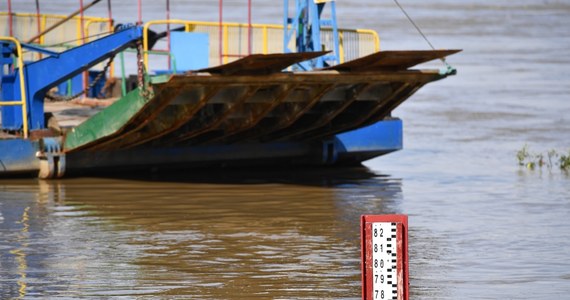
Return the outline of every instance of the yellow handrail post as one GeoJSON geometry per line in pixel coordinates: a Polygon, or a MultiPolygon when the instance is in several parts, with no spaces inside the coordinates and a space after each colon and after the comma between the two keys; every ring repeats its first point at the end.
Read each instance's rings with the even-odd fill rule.
{"type": "Polygon", "coordinates": [[[365,29],[356,29],[356,32],[360,34],[368,34],[372,35],[374,42],[374,47],[376,52],[379,51],[380,51],[380,39],[377,32],[373,30],[365,29]]]}
{"type": "Polygon", "coordinates": [[[342,31],[339,31],[339,63],[344,63],[345,61],[344,44],[344,35],[342,31]]]}
{"type": "Polygon", "coordinates": [[[267,26],[263,26],[263,54],[267,54],[268,52],[268,37],[267,26]]]}
{"type": "Polygon", "coordinates": [[[223,36],[224,45],[223,50],[224,52],[222,53],[223,57],[223,62],[224,64],[228,63],[229,44],[229,39],[228,26],[227,24],[222,27],[224,27],[223,36]]]}
{"type": "Polygon", "coordinates": [[[148,60],[148,34],[148,30],[151,24],[152,26],[153,22],[152,21],[144,24],[143,29],[143,63],[145,67],[146,70],[151,70],[149,69],[148,60]]]}

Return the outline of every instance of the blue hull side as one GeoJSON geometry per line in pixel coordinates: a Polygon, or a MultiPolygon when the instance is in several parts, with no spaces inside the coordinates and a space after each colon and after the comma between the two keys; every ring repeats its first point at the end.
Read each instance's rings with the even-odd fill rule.
{"type": "Polygon", "coordinates": [[[341,134],[336,136],[338,156],[336,162],[343,163],[348,163],[352,162],[357,163],[379,156],[403,149],[403,122],[399,119],[392,119],[379,122],[369,126],[341,134]]]}
{"type": "MultiPolygon", "coordinates": [[[[356,164],[368,159],[402,149],[402,121],[398,119],[383,121],[367,127],[341,134],[328,141],[264,143],[240,144],[224,145],[162,148],[158,147],[146,148],[135,148],[131,150],[111,151],[82,151],[66,154],[66,173],[72,173],[93,170],[111,171],[117,169],[127,169],[155,167],[176,168],[187,168],[216,165],[221,166],[239,166],[306,165],[338,165],[356,164]]],[[[8,140],[0,140],[0,175],[7,175],[25,172],[38,172],[40,164],[36,155],[39,143],[27,140],[12,139],[8,140]]]]}
{"type": "Polygon", "coordinates": [[[31,172],[37,172],[39,168],[39,160],[35,157],[39,147],[37,142],[32,142],[28,140],[18,139],[6,139],[4,140],[0,140],[0,175],[31,172]]]}

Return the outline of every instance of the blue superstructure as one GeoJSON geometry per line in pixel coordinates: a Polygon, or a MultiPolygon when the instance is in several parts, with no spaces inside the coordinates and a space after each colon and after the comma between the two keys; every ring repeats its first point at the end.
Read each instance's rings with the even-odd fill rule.
{"type": "Polygon", "coordinates": [[[285,53],[296,52],[308,52],[323,51],[322,46],[322,40],[321,28],[330,28],[333,42],[333,49],[329,49],[330,53],[324,55],[312,60],[301,63],[298,66],[304,70],[310,70],[338,64],[340,63],[339,48],[339,34],[336,16],[336,1],[295,0],[294,10],[290,13],[289,0],[284,0],[284,33],[284,39],[283,44],[285,53]],[[326,20],[323,16],[326,7],[329,9],[330,18],[326,20]],[[288,48],[293,38],[295,41],[295,49],[288,48]]]}
{"type": "MultiPolygon", "coordinates": [[[[139,40],[142,36],[141,28],[132,27],[87,44],[59,53],[52,52],[31,45],[21,44],[23,48],[33,51],[40,51],[48,56],[43,59],[23,65],[26,87],[27,97],[29,130],[38,130],[46,127],[44,115],[44,100],[48,91],[52,88],[81,73],[96,64],[114,55],[128,47],[130,43],[139,40]]],[[[15,70],[7,75],[2,75],[2,81],[1,86],[3,99],[19,100],[20,90],[19,73],[15,70]]],[[[23,126],[21,107],[7,106],[2,109],[2,128],[9,130],[21,130],[23,126]]],[[[10,69],[15,68],[10,57],[15,48],[13,44],[8,42],[0,42],[3,57],[2,64],[10,69]]]]}

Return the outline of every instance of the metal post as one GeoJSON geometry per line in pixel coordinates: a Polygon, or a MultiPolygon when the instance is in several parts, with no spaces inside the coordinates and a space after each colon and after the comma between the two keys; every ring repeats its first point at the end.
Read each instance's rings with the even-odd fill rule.
{"type": "Polygon", "coordinates": [[[9,28],[9,34],[12,38],[13,36],[13,24],[12,13],[11,4],[11,0],[7,0],[8,4],[8,10],[9,28]]]}
{"type": "MultiPolygon", "coordinates": [[[[108,0],[107,3],[108,14],[109,24],[109,31],[112,32],[113,32],[113,24],[112,9],[111,0],[108,0]]],[[[109,78],[113,78],[114,76],[114,63],[112,63],[112,65],[110,69],[109,70],[109,78]]]]}
{"type": "Polygon", "coordinates": [[[251,55],[252,53],[252,0],[248,0],[248,54],[251,55]]]}
{"type": "Polygon", "coordinates": [[[142,0],[138,0],[137,7],[138,5],[138,25],[142,25],[142,0]]]}
{"type": "Polygon", "coordinates": [[[39,0],[37,0],[35,1],[36,7],[36,12],[37,26],[37,30],[38,36],[41,32],[41,26],[40,13],[40,9],[39,0]]]}
{"type": "MultiPolygon", "coordinates": [[[[36,14],[37,30],[37,34],[40,35],[41,33],[41,24],[40,9],[39,0],[37,0],[35,1],[36,5],[36,14]]],[[[42,54],[40,53],[38,53],[38,59],[42,59],[42,54]]],[[[41,44],[41,40],[37,42],[41,44]]]]}
{"type": "Polygon", "coordinates": [[[223,48],[222,44],[223,40],[222,34],[223,36],[223,22],[222,24],[223,16],[223,0],[219,0],[219,63],[220,65],[223,64],[223,48]]]}
{"type": "MultiPolygon", "coordinates": [[[[310,41],[307,50],[312,51],[322,51],[321,47],[321,43],[320,36],[321,38],[320,28],[321,24],[320,23],[320,8],[321,4],[317,4],[313,1],[309,1],[308,10],[309,17],[309,21],[311,25],[310,41]]],[[[322,57],[320,57],[315,60],[314,68],[322,68],[324,66],[322,57]]]]}
{"type": "MultiPolygon", "coordinates": [[[[170,55],[171,50],[171,46],[170,29],[170,22],[169,24],[170,18],[170,0],[166,0],[166,9],[167,29],[167,50],[170,55]]],[[[171,60],[169,55],[168,57],[168,68],[170,71],[171,67],[171,60]]]]}
{"type": "MultiPolygon", "coordinates": [[[[85,38],[84,17],[84,9],[83,0],[80,0],[80,18],[81,38],[81,45],[85,44],[85,38]]],[[[83,90],[87,89],[89,83],[88,82],[89,78],[88,77],[88,71],[84,71],[82,75],[83,87],[82,85],[83,90]]],[[[82,95],[82,99],[86,97],[88,92],[88,91],[82,95]]]]}
{"type": "Polygon", "coordinates": [[[126,77],[124,59],[124,52],[120,52],[121,68],[121,90],[123,98],[127,93],[126,84],[126,77]]]}
{"type": "MultiPolygon", "coordinates": [[[[290,51],[288,47],[289,37],[289,28],[288,30],[289,22],[289,16],[288,18],[289,12],[289,4],[288,0],[284,0],[284,4],[283,23],[284,30],[283,41],[283,53],[289,53],[290,51]]],[[[290,26],[293,27],[293,25],[290,26]]]]}
{"type": "Polygon", "coordinates": [[[341,62],[340,51],[340,44],[339,33],[336,16],[336,5],[335,1],[331,1],[330,5],[331,9],[331,18],[333,33],[334,55],[335,59],[335,63],[337,64],[341,62]]]}
{"type": "Polygon", "coordinates": [[[295,0],[295,11],[290,18],[288,0],[284,0],[284,28],[284,52],[290,52],[293,50],[288,47],[295,34],[295,46],[297,52],[315,52],[322,51],[321,35],[322,35],[321,27],[331,27],[333,36],[333,53],[323,57],[319,57],[309,62],[304,62],[296,65],[302,68],[307,69],[321,68],[325,66],[325,61],[329,64],[337,64],[340,60],[339,53],[340,49],[339,44],[339,33],[336,21],[336,9],[334,0],[323,1],[309,0],[295,0]],[[328,4],[331,10],[331,19],[325,19],[322,18],[324,8],[328,4]]]}
{"type": "Polygon", "coordinates": [[[110,28],[108,29],[112,30],[113,29],[112,10],[111,0],[108,0],[107,3],[108,15],[110,28]]]}

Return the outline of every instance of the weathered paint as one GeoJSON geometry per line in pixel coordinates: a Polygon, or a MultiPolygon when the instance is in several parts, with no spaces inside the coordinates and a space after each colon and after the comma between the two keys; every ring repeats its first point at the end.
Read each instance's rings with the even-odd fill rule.
{"type": "MultiPolygon", "coordinates": [[[[74,151],[66,155],[66,171],[86,171],[103,168],[109,171],[118,168],[174,167],[179,168],[188,168],[211,165],[264,165],[289,164],[311,165],[340,163],[345,164],[353,164],[372,157],[396,151],[402,148],[402,121],[397,119],[390,119],[355,131],[351,131],[337,136],[332,140],[332,148],[320,142],[309,141],[258,143],[246,143],[226,145],[152,147],[138,147],[131,149],[121,149],[110,151],[74,151]],[[334,155],[330,157],[328,151],[333,151],[334,155]]],[[[40,160],[35,156],[39,149],[39,143],[20,139],[0,140],[0,175],[27,172],[38,172],[40,165],[40,160]]]]}
{"type": "Polygon", "coordinates": [[[408,243],[408,232],[409,228],[407,215],[363,215],[361,218],[360,230],[361,228],[361,260],[362,300],[369,300],[384,298],[389,299],[409,300],[409,266],[408,243]],[[383,285],[378,276],[384,274],[391,274],[392,276],[384,278],[386,284],[383,285]],[[377,260],[387,256],[393,259],[386,259],[383,265],[377,260]],[[383,287],[387,289],[382,293],[380,289],[383,287]],[[393,277],[395,267],[396,278],[393,277]],[[384,228],[388,230],[379,231],[384,228]],[[385,249],[386,253],[382,253],[385,249]]]}
{"type": "Polygon", "coordinates": [[[101,141],[117,135],[124,129],[128,121],[141,114],[141,110],[147,105],[149,101],[143,97],[140,97],[138,89],[135,89],[119,100],[114,103],[110,106],[92,117],[85,122],[72,129],[66,136],[64,143],[64,151],[74,151],[93,143],[95,141],[101,141]]]}
{"type": "Polygon", "coordinates": [[[274,141],[317,141],[330,138],[336,134],[360,128],[382,120],[396,107],[424,84],[444,77],[436,71],[407,71],[366,73],[327,71],[297,73],[278,73],[259,75],[234,75],[196,74],[174,75],[167,78],[160,77],[167,82],[151,84],[155,95],[143,100],[138,90],[133,92],[79,126],[67,135],[65,142],[65,152],[82,150],[103,151],[132,148],[147,144],[160,147],[182,145],[223,144],[239,143],[245,141],[269,142],[274,141]]]}
{"type": "Polygon", "coordinates": [[[31,172],[35,172],[39,170],[39,161],[36,157],[36,153],[39,148],[38,142],[33,142],[29,140],[21,139],[0,139],[0,175],[11,173],[31,172]]]}
{"type": "Polygon", "coordinates": [[[67,154],[66,158],[68,171],[87,171],[91,169],[102,169],[109,171],[114,169],[159,167],[180,169],[207,166],[253,166],[296,165],[347,164],[356,164],[365,159],[399,150],[402,146],[402,124],[400,120],[394,119],[370,126],[363,129],[346,133],[334,139],[333,146],[334,158],[328,157],[326,145],[318,141],[296,141],[261,143],[242,143],[226,145],[180,146],[159,147],[155,146],[143,146],[127,149],[92,151],[78,151],[67,154]]]}
{"type": "Polygon", "coordinates": [[[206,72],[214,74],[233,75],[248,75],[246,74],[257,75],[278,73],[292,65],[324,55],[329,52],[320,51],[318,52],[282,53],[264,54],[252,54],[230,63],[215,67],[202,69],[195,72],[206,72]]]}
{"type": "Polygon", "coordinates": [[[343,153],[371,152],[380,151],[395,151],[403,148],[403,122],[399,119],[388,119],[363,128],[337,135],[336,139],[338,142],[339,151],[343,153]]]}
{"type": "Polygon", "coordinates": [[[436,59],[442,59],[447,56],[460,52],[462,50],[410,50],[408,51],[381,51],[341,64],[326,68],[327,70],[350,71],[369,71],[392,70],[405,70],[416,65],[436,59]]]}

